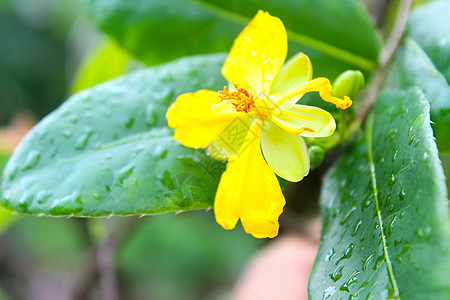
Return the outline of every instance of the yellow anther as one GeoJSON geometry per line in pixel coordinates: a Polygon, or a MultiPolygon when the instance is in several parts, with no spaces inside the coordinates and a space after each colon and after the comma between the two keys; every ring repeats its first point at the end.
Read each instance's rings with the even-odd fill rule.
{"type": "Polygon", "coordinates": [[[235,108],[238,113],[243,111],[247,113],[253,108],[255,107],[254,99],[254,95],[250,93],[245,89],[238,86],[238,84],[233,84],[236,89],[235,93],[227,91],[227,86],[224,86],[223,91],[218,91],[218,95],[221,101],[227,101],[232,104],[235,108]]]}

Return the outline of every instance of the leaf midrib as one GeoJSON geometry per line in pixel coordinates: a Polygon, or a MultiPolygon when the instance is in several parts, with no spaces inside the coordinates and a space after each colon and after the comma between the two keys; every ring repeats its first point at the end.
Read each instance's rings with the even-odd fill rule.
{"type": "Polygon", "coordinates": [[[383,247],[383,251],[387,266],[389,278],[393,288],[394,294],[395,299],[400,299],[399,294],[398,286],[394,274],[392,265],[386,243],[386,238],[383,227],[383,223],[379,206],[378,187],[376,179],[376,171],[373,156],[373,151],[372,146],[374,119],[373,113],[369,118],[367,124],[366,142],[368,147],[368,161],[370,168],[372,187],[374,195],[375,201],[375,206],[383,247]]]}
{"type": "MultiPolygon", "coordinates": [[[[356,66],[366,70],[373,70],[377,68],[377,63],[374,61],[358,55],[351,52],[329,44],[306,35],[301,34],[288,29],[287,30],[288,40],[297,43],[306,45],[310,47],[342,61],[356,66]]],[[[249,18],[240,14],[226,10],[216,5],[197,0],[183,0],[193,4],[200,8],[210,12],[221,18],[228,20],[240,25],[245,26],[252,20],[249,18]]]]}

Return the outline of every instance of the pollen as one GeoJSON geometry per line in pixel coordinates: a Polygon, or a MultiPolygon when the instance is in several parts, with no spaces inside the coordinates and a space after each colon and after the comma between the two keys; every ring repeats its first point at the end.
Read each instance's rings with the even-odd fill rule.
{"type": "Polygon", "coordinates": [[[238,84],[233,84],[236,90],[237,91],[231,92],[227,91],[227,86],[224,86],[223,91],[218,91],[218,95],[221,101],[227,101],[232,104],[235,108],[237,112],[244,112],[248,113],[251,109],[255,107],[254,99],[254,95],[250,93],[245,89],[238,86],[238,84]]]}

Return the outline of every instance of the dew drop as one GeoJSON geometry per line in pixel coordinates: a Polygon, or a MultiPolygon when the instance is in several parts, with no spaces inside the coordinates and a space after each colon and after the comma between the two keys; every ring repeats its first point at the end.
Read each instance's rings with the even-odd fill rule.
{"type": "Polygon", "coordinates": [[[153,105],[147,105],[145,109],[145,121],[148,126],[151,127],[155,126],[157,122],[157,114],[155,110],[153,105]]]}
{"type": "Polygon", "coordinates": [[[68,139],[69,138],[73,135],[73,132],[71,130],[67,129],[64,129],[62,133],[64,138],[68,139]]]}
{"type": "Polygon", "coordinates": [[[328,287],[328,288],[324,290],[323,297],[322,299],[324,300],[328,299],[333,296],[336,292],[336,288],[332,286],[328,287]]]}
{"type": "Polygon", "coordinates": [[[394,175],[396,174],[392,174],[388,182],[389,187],[392,187],[398,180],[398,178],[394,175]]]}
{"type": "Polygon", "coordinates": [[[353,271],[353,272],[343,285],[340,288],[341,291],[345,291],[349,292],[349,287],[354,284],[357,283],[357,276],[360,272],[356,270],[353,271]]]}
{"type": "Polygon", "coordinates": [[[343,225],[348,222],[349,219],[353,213],[356,209],[356,207],[352,207],[349,212],[345,215],[343,219],[341,220],[340,225],[343,225]]]}
{"type": "Polygon", "coordinates": [[[69,115],[68,119],[71,123],[76,124],[77,124],[78,120],[78,116],[76,114],[72,114],[70,115],[69,115]]]}
{"type": "Polygon", "coordinates": [[[384,261],[385,259],[384,255],[382,253],[382,255],[378,257],[373,268],[374,271],[378,269],[384,261]]]}
{"type": "Polygon", "coordinates": [[[401,201],[405,200],[406,195],[404,189],[404,187],[402,187],[401,191],[399,193],[399,200],[401,201]]]}
{"type": "Polygon", "coordinates": [[[354,244],[352,243],[350,243],[344,251],[343,255],[336,261],[336,265],[338,265],[340,261],[350,258],[352,256],[354,248],[354,244]]]}
{"type": "Polygon", "coordinates": [[[84,130],[84,132],[80,135],[75,144],[75,149],[80,150],[84,149],[86,146],[88,142],[94,131],[92,128],[88,127],[87,126],[84,130]]]}
{"type": "Polygon", "coordinates": [[[325,261],[329,262],[334,256],[335,256],[336,252],[334,248],[331,248],[327,255],[326,254],[325,261]]]}
{"type": "Polygon", "coordinates": [[[126,128],[129,129],[133,126],[135,119],[135,118],[131,116],[127,116],[123,119],[123,123],[126,128]]]}
{"type": "Polygon", "coordinates": [[[374,254],[373,253],[371,254],[365,259],[364,258],[363,265],[363,271],[367,271],[369,263],[370,263],[373,258],[374,254]]]}
{"type": "Polygon", "coordinates": [[[125,179],[127,179],[132,173],[134,169],[134,165],[130,164],[125,166],[116,172],[114,174],[116,184],[117,182],[123,184],[125,179]]]}
{"type": "Polygon", "coordinates": [[[392,220],[389,225],[388,230],[388,232],[391,236],[394,227],[395,225],[396,219],[397,221],[397,216],[394,216],[392,220]]]}
{"type": "Polygon", "coordinates": [[[47,190],[42,190],[38,192],[36,196],[36,200],[38,204],[42,204],[44,203],[51,197],[52,193],[51,191],[47,190]]]}
{"type": "Polygon", "coordinates": [[[22,168],[22,171],[28,170],[34,168],[38,163],[41,157],[41,153],[39,151],[35,150],[30,150],[32,151],[29,151],[24,164],[22,168]]]}
{"type": "Polygon", "coordinates": [[[156,158],[160,158],[162,159],[166,157],[168,152],[168,150],[163,146],[158,144],[152,153],[152,156],[156,158]]]}
{"type": "Polygon", "coordinates": [[[396,150],[393,155],[392,162],[394,162],[398,154],[399,150],[396,150]]]}
{"type": "Polygon", "coordinates": [[[424,152],[423,157],[423,161],[426,162],[429,160],[429,156],[428,152],[424,152]]]}
{"type": "Polygon", "coordinates": [[[339,280],[342,276],[342,272],[343,268],[342,266],[340,267],[333,272],[334,273],[329,274],[330,278],[335,282],[339,280]]]}
{"type": "Polygon", "coordinates": [[[356,224],[353,231],[352,235],[353,237],[356,236],[356,235],[360,229],[362,224],[362,220],[359,220],[356,224]]]}

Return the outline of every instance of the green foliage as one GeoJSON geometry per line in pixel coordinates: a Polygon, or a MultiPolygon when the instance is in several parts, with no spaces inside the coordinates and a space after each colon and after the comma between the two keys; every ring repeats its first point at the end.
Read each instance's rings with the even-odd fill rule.
{"type": "Polygon", "coordinates": [[[310,280],[309,291],[311,299],[335,299],[347,297],[366,299],[370,297],[388,299],[398,298],[407,299],[448,299],[450,281],[448,275],[450,271],[449,240],[449,216],[446,203],[447,195],[444,177],[429,119],[429,105],[421,92],[417,88],[406,92],[396,91],[383,93],[379,99],[373,117],[369,119],[365,133],[346,153],[343,158],[326,176],[321,198],[323,222],[322,241],[310,280]]]}
{"type": "MultiPolygon", "coordinates": [[[[16,216],[13,215],[13,212],[5,209],[0,206],[0,236],[8,227],[16,217],[16,216]]],[[[3,171],[9,157],[0,153],[0,172],[3,171]]],[[[1,180],[0,178],[0,182],[1,184],[1,180]]]]}
{"type": "Polygon", "coordinates": [[[259,1],[236,0],[230,1],[211,0],[189,1],[177,0],[167,1],[163,0],[147,1],[132,0],[128,1],[112,0],[85,0],[86,9],[94,22],[121,45],[135,56],[150,65],[182,56],[203,53],[229,51],[234,40],[239,33],[249,22],[259,9],[268,11],[273,15],[281,18],[288,31],[290,53],[294,54],[301,51],[309,55],[315,67],[315,74],[335,77],[341,72],[352,67],[356,67],[370,70],[375,68],[380,44],[380,40],[369,14],[358,2],[353,0],[333,1],[322,0],[318,1],[299,0],[281,1],[277,0],[259,1]]]}
{"type": "Polygon", "coordinates": [[[2,187],[3,195],[2,204],[7,208],[29,214],[93,216],[158,213],[211,207],[224,164],[208,157],[204,152],[184,147],[173,140],[173,132],[167,128],[165,114],[168,107],[179,94],[204,88],[219,89],[225,84],[220,74],[220,68],[225,57],[221,54],[201,57],[187,58],[120,78],[76,94],[34,128],[11,158],[3,175],[2,187]]]}
{"type": "Polygon", "coordinates": [[[450,24],[447,20],[450,13],[450,2],[446,1],[436,1],[419,8],[414,12],[409,23],[408,32],[408,36],[395,58],[388,85],[392,87],[405,89],[416,86],[422,89],[431,104],[431,119],[434,123],[433,128],[440,152],[450,154],[450,134],[448,128],[450,128],[450,88],[449,84],[450,78],[450,24]]]}
{"type": "Polygon", "coordinates": [[[450,1],[435,1],[425,5],[415,10],[410,18],[408,25],[407,34],[418,43],[439,71],[439,72],[443,74],[447,81],[450,81],[450,22],[447,20],[450,13],[450,1]]]}
{"type": "Polygon", "coordinates": [[[110,40],[102,40],[91,52],[80,67],[74,80],[72,88],[72,92],[75,93],[82,90],[103,82],[117,77],[124,74],[132,58],[128,53],[115,44],[117,43],[110,40]]]}
{"type": "Polygon", "coordinates": [[[167,214],[154,217],[142,218],[141,224],[118,253],[118,267],[131,287],[127,293],[133,295],[130,299],[199,299],[205,288],[214,289],[216,294],[222,292],[227,288],[232,285],[248,260],[258,249],[264,245],[265,241],[255,239],[245,233],[241,227],[231,231],[226,231],[215,224],[213,213],[197,212],[189,212],[176,215],[167,214]]]}

